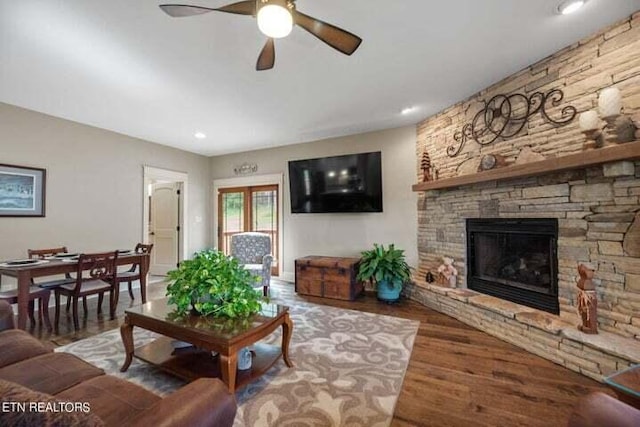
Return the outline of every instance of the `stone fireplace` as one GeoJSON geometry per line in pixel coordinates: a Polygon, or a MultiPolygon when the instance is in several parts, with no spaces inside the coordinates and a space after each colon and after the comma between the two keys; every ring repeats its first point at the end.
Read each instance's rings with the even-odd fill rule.
{"type": "Polygon", "coordinates": [[[623,162],[532,177],[489,182],[420,193],[418,204],[418,241],[420,264],[414,277],[414,286],[407,288],[407,295],[420,303],[597,380],[640,361],[640,258],[625,255],[623,242],[636,217],[640,217],[640,162],[623,162]],[[577,330],[579,320],[576,310],[578,266],[582,261],[596,266],[599,335],[587,335],[577,330]],[[456,289],[425,282],[427,272],[435,273],[444,256],[453,257],[459,274],[456,289]],[[514,303],[513,289],[525,297],[514,303]],[[504,234],[505,224],[513,233],[504,234]],[[531,296],[537,297],[537,303],[530,302],[531,296]],[[495,288],[487,290],[487,282],[495,288]],[[470,245],[477,245],[475,252],[470,245]]]}
{"type": "MultiPolygon", "coordinates": [[[[519,94],[529,97],[538,92],[562,91],[563,98],[549,115],[559,117],[561,107],[571,105],[580,113],[597,107],[599,92],[613,86],[620,90],[625,115],[640,115],[640,63],[628,60],[640,56],[640,12],[531,66],[419,123],[416,142],[418,208],[418,243],[419,263],[412,286],[407,287],[406,295],[420,303],[527,350],[597,380],[640,361],[640,256],[637,249],[640,238],[640,134],[624,147],[585,151],[585,135],[580,131],[577,120],[561,125],[551,123],[542,115],[533,115],[519,131],[483,145],[469,140],[464,146],[456,145],[456,136],[485,107],[487,101],[500,94],[519,94]],[[577,266],[587,262],[595,268],[599,335],[587,335],[577,329],[576,296],[577,266]],[[427,282],[427,272],[435,274],[444,257],[452,257],[459,272],[455,289],[427,282]],[[420,187],[424,176],[419,165],[427,158],[436,171],[438,185],[420,187]],[[503,159],[496,169],[480,172],[480,159],[489,155],[503,159]],[[518,162],[523,152],[534,156],[518,162]],[[510,231],[495,228],[504,225],[512,227],[510,231]]],[[[605,131],[605,141],[616,141],[605,131]]]]}
{"type": "Polygon", "coordinates": [[[476,291],[559,315],[557,276],[558,267],[557,254],[558,219],[507,219],[494,218],[490,219],[466,219],[467,251],[467,287],[476,291]]]}

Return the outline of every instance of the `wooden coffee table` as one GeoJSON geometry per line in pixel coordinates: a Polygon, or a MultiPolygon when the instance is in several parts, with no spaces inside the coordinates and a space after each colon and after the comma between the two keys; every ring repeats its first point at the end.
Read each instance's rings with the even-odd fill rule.
{"type": "Polygon", "coordinates": [[[124,322],[120,330],[126,353],[126,360],[121,368],[122,372],[126,371],[135,357],[188,381],[203,377],[221,377],[231,393],[262,375],[282,356],[287,366],[292,367],[288,352],[293,326],[286,306],[263,303],[261,312],[246,319],[231,319],[189,315],[180,318],[175,316],[175,308],[167,303],[167,299],[159,299],[126,310],[124,322]],[[150,344],[138,348],[134,348],[133,335],[134,326],[164,335],[150,344]],[[254,353],[251,368],[247,370],[237,370],[237,354],[240,349],[250,345],[254,353]],[[280,326],[282,327],[282,342],[280,347],[256,342],[272,333],[280,326]],[[194,347],[175,349],[172,344],[173,339],[193,344],[194,347]],[[217,356],[212,356],[212,352],[218,352],[217,356]]]}

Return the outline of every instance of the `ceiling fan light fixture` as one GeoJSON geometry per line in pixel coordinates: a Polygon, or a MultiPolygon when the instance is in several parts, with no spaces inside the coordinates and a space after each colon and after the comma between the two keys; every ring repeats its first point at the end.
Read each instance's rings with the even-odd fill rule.
{"type": "Polygon", "coordinates": [[[290,34],[293,27],[293,18],[286,0],[261,0],[262,5],[257,14],[257,20],[260,31],[270,38],[283,38],[290,34]]]}

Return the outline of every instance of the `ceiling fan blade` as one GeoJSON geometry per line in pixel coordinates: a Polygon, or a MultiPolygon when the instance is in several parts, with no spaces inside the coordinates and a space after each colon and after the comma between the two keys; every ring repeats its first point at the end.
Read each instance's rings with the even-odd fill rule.
{"type": "Polygon", "coordinates": [[[274,67],[275,59],[275,48],[274,39],[268,37],[268,39],[259,56],[256,65],[256,71],[262,71],[271,69],[274,67]]]}
{"type": "Polygon", "coordinates": [[[235,3],[230,4],[214,9],[217,11],[243,15],[250,15],[252,16],[256,14],[255,8],[256,4],[255,0],[248,0],[246,1],[242,1],[235,3]]]}
{"type": "Polygon", "coordinates": [[[248,0],[230,4],[217,8],[210,8],[198,6],[178,4],[164,4],[159,6],[164,12],[173,17],[184,17],[202,14],[214,11],[245,15],[255,15],[255,6],[256,4],[254,0],[248,0]]]}
{"type": "Polygon", "coordinates": [[[362,42],[361,38],[347,31],[317,19],[311,17],[295,10],[295,23],[322,41],[346,55],[350,55],[356,51],[362,42]]]}
{"type": "Polygon", "coordinates": [[[203,7],[187,5],[175,4],[164,4],[159,6],[162,10],[170,16],[175,17],[184,17],[202,14],[217,10],[215,9],[203,7]]]}

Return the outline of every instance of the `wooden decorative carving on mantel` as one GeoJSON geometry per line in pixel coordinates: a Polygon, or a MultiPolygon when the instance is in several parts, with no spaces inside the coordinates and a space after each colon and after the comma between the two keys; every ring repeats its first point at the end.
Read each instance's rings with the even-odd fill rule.
{"type": "Polygon", "coordinates": [[[427,182],[432,180],[433,179],[432,172],[432,166],[431,162],[430,157],[426,149],[423,153],[421,163],[421,169],[423,173],[423,182],[427,182]]]}
{"type": "Polygon", "coordinates": [[[561,116],[556,120],[549,115],[548,107],[558,107],[565,96],[560,89],[553,89],[546,93],[536,92],[529,96],[522,94],[506,95],[502,94],[492,97],[485,105],[483,109],[476,114],[471,122],[464,125],[462,129],[453,134],[456,144],[447,147],[447,155],[452,158],[459,154],[467,140],[471,139],[480,145],[488,145],[501,138],[505,139],[513,137],[521,131],[533,115],[540,113],[545,120],[557,126],[567,125],[577,116],[577,109],[572,106],[566,106],[561,109],[561,116]]]}

